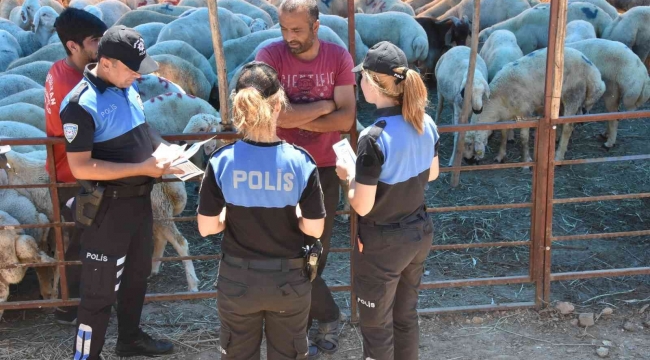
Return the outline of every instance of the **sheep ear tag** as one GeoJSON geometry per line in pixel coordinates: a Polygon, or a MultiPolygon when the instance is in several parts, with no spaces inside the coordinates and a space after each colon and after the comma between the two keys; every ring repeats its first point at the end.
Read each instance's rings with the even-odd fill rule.
{"type": "Polygon", "coordinates": [[[78,132],[78,124],[67,123],[63,125],[64,135],[65,137],[68,141],[70,143],[74,140],[78,132]]]}

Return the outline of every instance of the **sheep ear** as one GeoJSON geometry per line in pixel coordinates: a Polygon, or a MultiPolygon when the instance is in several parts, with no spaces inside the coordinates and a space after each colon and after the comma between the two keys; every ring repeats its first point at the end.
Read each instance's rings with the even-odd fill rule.
{"type": "Polygon", "coordinates": [[[33,32],[37,32],[40,24],[40,20],[41,12],[39,11],[38,10],[34,17],[32,25],[33,27],[33,32]]]}
{"type": "Polygon", "coordinates": [[[444,42],[446,46],[451,46],[452,40],[452,31],[451,29],[447,31],[444,38],[444,42]]]}

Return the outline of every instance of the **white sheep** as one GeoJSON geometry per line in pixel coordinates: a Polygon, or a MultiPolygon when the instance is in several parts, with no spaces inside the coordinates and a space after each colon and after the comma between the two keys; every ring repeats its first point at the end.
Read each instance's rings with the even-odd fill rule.
{"type": "Polygon", "coordinates": [[[65,51],[63,47],[59,42],[55,44],[48,44],[32,54],[18,59],[12,62],[6,69],[9,70],[22,65],[31,63],[37,61],[44,61],[55,62],[62,59],[66,57],[65,51]]]}
{"type": "Polygon", "coordinates": [[[20,8],[22,6],[23,0],[4,0],[0,1],[0,18],[7,19],[9,19],[11,11],[16,8],[20,8]]]}
{"type": "MultiPolygon", "coordinates": [[[[177,93],[166,93],[152,98],[144,103],[146,117],[148,122],[161,133],[168,134],[181,133],[187,128],[196,126],[190,123],[190,119],[197,114],[208,114],[220,119],[218,112],[207,102],[195,96],[177,93]]],[[[194,131],[197,132],[207,132],[208,128],[203,131],[194,131]]]]}
{"type": "MultiPolygon", "coordinates": [[[[438,101],[435,121],[438,123],[441,115],[445,99],[453,104],[454,113],[453,114],[452,124],[458,124],[462,109],[465,95],[465,88],[467,79],[471,49],[465,46],[457,46],[444,53],[436,65],[435,72],[437,83],[437,87],[438,101]]],[[[477,54],[473,83],[471,103],[473,112],[479,114],[483,109],[483,101],[490,99],[490,90],[488,82],[488,72],[487,67],[483,59],[477,54]]],[[[454,149],[456,148],[457,138],[457,133],[455,133],[454,140],[454,149]]],[[[449,167],[453,164],[454,157],[452,156],[450,160],[449,167]]]]}
{"type": "MultiPolygon", "coordinates": [[[[611,113],[619,111],[620,106],[626,111],[634,111],[645,103],[650,97],[650,80],[646,68],[637,55],[633,53],[631,49],[619,42],[602,39],[591,39],[567,44],[566,46],[577,50],[584,54],[599,70],[606,87],[603,97],[607,111],[611,113]]],[[[607,149],[611,149],[616,143],[618,120],[609,121],[607,130],[602,136],[606,141],[603,146],[607,149]]]]}
{"type": "MultiPolygon", "coordinates": [[[[27,197],[23,196],[13,189],[4,189],[0,191],[0,211],[4,211],[16,219],[23,225],[31,225],[29,224],[40,225],[49,224],[49,220],[45,214],[38,212],[35,206],[27,197]]],[[[24,229],[25,234],[33,237],[41,250],[48,250],[47,239],[50,227],[44,228],[32,228],[24,229]]]]}
{"type": "MultiPolygon", "coordinates": [[[[56,262],[50,257],[39,249],[33,237],[26,235],[20,230],[0,230],[0,264],[4,265],[22,263],[39,263],[56,262]]],[[[23,278],[27,269],[26,267],[18,267],[16,268],[0,270],[0,302],[5,302],[9,295],[9,285],[19,283],[23,278]]],[[[54,276],[54,267],[39,267],[35,269],[39,280],[41,295],[44,299],[48,299],[52,298],[55,291],[53,282],[54,276]]],[[[0,225],[17,226],[21,225],[20,222],[4,211],[0,211],[0,225]]],[[[0,318],[4,311],[0,310],[0,318]]]]}
{"type": "MultiPolygon", "coordinates": [[[[15,138],[23,138],[46,137],[45,132],[31,125],[13,121],[0,121],[0,137],[15,138]]],[[[45,150],[45,145],[20,145],[10,147],[14,152],[29,153],[36,151],[45,150]]]]}
{"type": "Polygon", "coordinates": [[[159,34],[162,29],[166,24],[157,22],[152,23],[148,23],[139,25],[134,28],[142,37],[145,43],[145,47],[149,50],[149,49],[156,44],[159,34]]]}
{"type": "Polygon", "coordinates": [[[214,84],[210,84],[203,73],[197,68],[189,62],[179,57],[168,54],[153,55],[152,58],[158,63],[159,68],[154,74],[167,78],[184,89],[187,94],[193,95],[210,102],[210,95],[216,94],[217,89],[213,94],[213,88],[217,88],[214,84]]]}
{"type": "Polygon", "coordinates": [[[36,88],[43,88],[43,86],[22,75],[9,74],[5,75],[0,75],[0,99],[4,99],[6,97],[11,95],[16,94],[25,90],[36,88]]]}
{"type": "Polygon", "coordinates": [[[64,9],[64,8],[58,1],[54,0],[25,0],[21,7],[20,16],[22,24],[17,24],[25,30],[31,30],[32,26],[36,26],[37,13],[41,8],[46,6],[51,8],[55,11],[57,15],[61,13],[64,9]]]}
{"type": "Polygon", "coordinates": [[[495,75],[502,69],[505,64],[512,62],[522,57],[523,54],[517,43],[517,39],[513,33],[507,30],[497,30],[491,34],[483,46],[479,54],[486,64],[488,69],[488,82],[491,82],[495,75]]]}
{"type": "Polygon", "coordinates": [[[53,63],[48,61],[37,61],[12,68],[11,70],[7,70],[4,74],[11,74],[22,75],[33,80],[39,84],[45,84],[45,81],[47,74],[51,67],[53,63]]]}
{"type": "Polygon", "coordinates": [[[185,94],[185,91],[180,86],[165,78],[151,74],[147,74],[142,76],[136,80],[140,96],[143,102],[147,101],[154,97],[168,93],[178,93],[185,94]]]}
{"type": "MultiPolygon", "coordinates": [[[[3,155],[11,168],[5,168],[9,185],[45,184],[49,183],[49,175],[45,168],[45,159],[23,153],[18,153],[16,147],[12,146],[11,150],[3,155]]],[[[31,200],[37,211],[46,215],[51,222],[55,221],[49,190],[48,188],[15,188],[17,192],[31,200]]],[[[0,130],[2,125],[11,122],[0,122],[0,130]]],[[[15,137],[17,136],[7,135],[9,137],[15,137]]]]}
{"type": "Polygon", "coordinates": [[[93,5],[88,5],[81,10],[83,10],[90,13],[96,17],[101,20],[103,19],[103,14],[102,12],[97,6],[93,5]]]}
{"type": "MultiPolygon", "coordinates": [[[[338,35],[345,45],[345,49],[349,49],[348,24],[347,19],[333,15],[320,15],[319,18],[320,24],[328,27],[338,35]]],[[[361,63],[369,49],[363,41],[358,31],[355,29],[355,53],[354,60],[355,64],[361,63]]]]}
{"type": "Polygon", "coordinates": [[[217,85],[217,79],[216,72],[206,58],[194,48],[185,42],[178,40],[170,40],[158,43],[147,50],[149,55],[153,56],[154,55],[167,54],[179,57],[187,61],[203,72],[210,85],[217,85]]]}
{"type": "Polygon", "coordinates": [[[461,0],[441,0],[435,1],[435,0],[428,3],[418,7],[419,3],[413,5],[416,15],[420,15],[432,17],[437,18],[461,2],[461,0]]]}
{"type": "Polygon", "coordinates": [[[258,7],[245,1],[241,0],[219,0],[217,3],[218,7],[227,9],[236,14],[241,14],[246,15],[254,19],[260,19],[264,21],[270,29],[274,24],[273,20],[269,14],[265,11],[258,7]]]}
{"type": "Polygon", "coordinates": [[[36,12],[34,22],[34,32],[30,31],[26,31],[22,29],[15,24],[7,20],[0,19],[0,30],[5,30],[15,37],[21,48],[21,56],[28,56],[35,52],[48,43],[49,39],[54,33],[54,22],[58,16],[58,13],[48,6],[42,7],[36,12]]]}
{"type": "Polygon", "coordinates": [[[579,2],[583,2],[590,3],[597,6],[609,15],[612,19],[615,19],[619,16],[618,12],[615,7],[610,4],[605,0],[568,0],[568,3],[579,2]]]}
{"type": "Polygon", "coordinates": [[[6,70],[10,63],[11,63],[21,57],[22,50],[19,44],[13,35],[8,32],[4,30],[0,30],[0,73],[6,70]]]}
{"type": "Polygon", "coordinates": [[[591,24],[583,20],[575,20],[568,23],[566,27],[565,38],[565,43],[570,43],[590,39],[595,39],[596,35],[595,30],[591,24]]]}
{"type": "MultiPolygon", "coordinates": [[[[277,38],[282,36],[280,30],[274,27],[275,28],[253,33],[252,33],[242,37],[233,39],[223,42],[223,47],[226,63],[226,68],[229,73],[233,72],[235,69],[245,61],[259,44],[269,39],[277,38]]],[[[217,72],[214,54],[209,60],[212,69],[215,73],[217,72]]]]}
{"type": "Polygon", "coordinates": [[[94,6],[100,10],[102,16],[99,18],[106,24],[107,28],[112,26],[125,14],[131,11],[130,7],[122,2],[115,0],[104,0],[95,5],[94,6]]]}
{"type": "MultiPolygon", "coordinates": [[[[184,41],[196,49],[208,59],[214,52],[212,43],[210,25],[207,8],[201,8],[186,16],[177,19],[168,24],[162,29],[156,42],[161,42],[169,40],[180,40],[184,41]],[[201,37],[196,35],[201,33],[201,37]]],[[[220,29],[223,42],[233,38],[236,38],[250,34],[250,30],[243,20],[240,19],[227,9],[219,7],[218,11],[218,15],[220,19],[220,29]]]]}
{"type": "Polygon", "coordinates": [[[184,12],[193,8],[188,6],[177,6],[167,3],[163,4],[159,4],[142,6],[137,9],[140,10],[145,10],[154,11],[163,14],[173,16],[180,16],[184,12]]]}
{"type": "Polygon", "coordinates": [[[355,14],[355,27],[365,45],[371,47],[381,41],[388,41],[396,45],[405,53],[409,63],[414,63],[418,61],[426,61],[428,54],[428,39],[426,33],[413,17],[403,13],[397,12],[388,12],[374,15],[366,14],[355,14]]]}
{"type": "Polygon", "coordinates": [[[162,14],[154,11],[146,10],[132,10],[121,17],[114,25],[123,25],[128,27],[133,28],[139,25],[150,23],[157,22],[168,24],[177,19],[179,17],[168,15],[162,14]]]}
{"type": "MultiPolygon", "coordinates": [[[[550,13],[550,4],[543,3],[527,10],[515,17],[482,30],[479,34],[479,44],[483,45],[493,31],[500,30],[508,30],[514,33],[517,39],[517,42],[524,54],[528,54],[534,50],[544,48],[548,46],[548,29],[550,13]]],[[[593,25],[597,35],[601,35],[605,29],[612,21],[611,17],[595,5],[582,2],[568,3],[567,12],[567,23],[576,20],[585,20],[593,25]]]]}
{"type": "MultiPolygon", "coordinates": [[[[487,101],[481,114],[472,116],[471,123],[489,123],[501,121],[509,121],[542,112],[544,104],[544,90],[547,49],[542,49],[525,56],[514,62],[507,64],[496,76],[490,84],[491,99],[487,101]]],[[[605,85],[597,68],[580,52],[571,48],[564,48],[564,75],[561,98],[561,102],[564,110],[562,115],[575,115],[582,111],[589,111],[605,92],[605,85]]],[[[464,157],[468,160],[480,160],[484,157],[489,131],[469,131],[465,133],[465,142],[464,157]]],[[[556,160],[563,159],[573,126],[564,126],[556,155],[556,160]]],[[[527,162],[532,161],[529,150],[529,129],[520,129],[520,135],[522,146],[522,161],[527,162]]],[[[500,150],[494,161],[500,162],[504,160],[506,152],[506,130],[502,130],[500,150]]]]}
{"type": "MultiPolygon", "coordinates": [[[[480,6],[481,10],[480,15],[479,30],[481,30],[514,17],[531,7],[527,0],[480,0],[480,6]]],[[[469,19],[473,19],[474,11],[474,0],[462,0],[459,4],[450,9],[438,18],[440,20],[454,17],[461,19],[465,16],[469,19]]]]}
{"type": "Polygon", "coordinates": [[[7,121],[15,121],[34,126],[40,130],[45,131],[45,110],[42,108],[32,104],[22,103],[17,103],[0,107],[0,122],[7,121]]]}
{"type": "Polygon", "coordinates": [[[12,95],[0,100],[0,107],[17,103],[26,103],[35,105],[39,107],[44,108],[44,88],[34,88],[32,89],[28,89],[12,95]]]}
{"type": "MultiPolygon", "coordinates": [[[[319,0],[318,3],[319,13],[323,14],[332,15],[348,18],[348,0],[319,0]]],[[[272,2],[275,6],[279,6],[282,0],[273,0],[272,2]]],[[[356,4],[355,7],[356,10],[356,4]]]]}
{"type": "Polygon", "coordinates": [[[620,42],[626,45],[645,63],[650,53],[650,6],[639,6],[633,8],[622,14],[615,20],[611,24],[603,33],[602,38],[620,42]]]}
{"type": "Polygon", "coordinates": [[[264,0],[244,0],[251,4],[256,6],[265,11],[271,18],[274,24],[277,24],[279,21],[279,17],[278,8],[272,4],[264,0]]]}
{"type": "Polygon", "coordinates": [[[264,21],[258,18],[254,19],[249,16],[242,14],[234,14],[246,23],[252,33],[266,30],[270,27],[264,21]]]}
{"type": "Polygon", "coordinates": [[[378,14],[388,12],[401,12],[407,14],[411,16],[415,16],[414,9],[409,5],[400,0],[355,0],[355,10],[357,13],[374,14],[378,14]]]}
{"type": "Polygon", "coordinates": [[[607,0],[608,2],[609,3],[618,9],[625,11],[629,10],[635,7],[644,6],[650,6],[650,0],[607,0]]]}

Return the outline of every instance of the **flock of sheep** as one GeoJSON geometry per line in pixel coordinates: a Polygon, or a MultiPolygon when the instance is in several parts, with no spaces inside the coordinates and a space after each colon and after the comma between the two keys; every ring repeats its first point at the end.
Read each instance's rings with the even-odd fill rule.
{"type": "MultiPolygon", "coordinates": [[[[355,63],[361,62],[368,48],[387,39],[403,49],[409,61],[437,85],[439,119],[444,102],[454,104],[454,122],[458,119],[465,94],[472,96],[473,122],[492,122],[534,115],[542,111],[550,5],[534,0],[481,0],[480,34],[470,34],[474,0],[355,0],[355,63]],[[472,35],[479,37],[480,49],[471,94],[464,93],[470,54],[467,44],[472,35]]],[[[219,87],[208,18],[207,0],[105,0],[72,0],[67,6],[83,9],[96,15],[109,26],[120,24],[134,28],[142,34],[149,53],[160,65],[159,71],[138,80],[148,122],[162,133],[198,133],[219,131],[222,125],[219,110],[219,87]]],[[[636,109],[650,98],[650,79],[645,65],[650,49],[650,0],[569,0],[565,56],[565,71],[562,95],[563,115],[586,113],[602,97],[609,112],[636,109]]],[[[0,137],[19,138],[44,137],[44,89],[47,73],[52,63],[67,56],[52,26],[64,6],[56,0],[0,0],[0,137]]],[[[243,64],[251,61],[262,47],[281,38],[277,10],[280,0],[218,0],[218,10],[229,84],[233,85],[243,64]]],[[[173,222],[160,220],[178,215],[186,208],[187,196],[184,183],[166,182],[156,185],[152,194],[154,205],[154,257],[160,257],[168,241],[182,257],[188,254],[188,244],[173,222]]],[[[48,188],[0,189],[0,225],[45,224],[55,221],[48,188]]],[[[31,228],[23,230],[0,230],[0,264],[54,262],[49,228],[31,228]]],[[[50,182],[45,167],[45,146],[15,146],[0,159],[0,186],[50,182]]],[[[347,0],[319,0],[320,20],[319,38],[348,47],[347,0]]],[[[478,161],[484,157],[489,131],[466,132],[464,158],[478,161]]],[[[53,268],[37,268],[43,299],[57,298],[56,284],[59,276],[53,268]]],[[[0,302],[6,300],[9,286],[22,280],[26,268],[0,269],[0,302]]],[[[189,291],[197,291],[199,281],[190,260],[184,261],[189,291]]],[[[564,126],[556,158],[563,159],[572,127],[564,126]]],[[[605,147],[610,148],[616,143],[616,122],[611,122],[605,134],[605,147]]],[[[525,161],[530,161],[527,129],[522,129],[520,135],[525,161]]],[[[515,135],[504,131],[497,161],[503,161],[507,141],[515,135]]],[[[213,142],[205,146],[208,154],[217,144],[213,142]]],[[[160,266],[157,262],[152,273],[158,273],[160,266]]]]}

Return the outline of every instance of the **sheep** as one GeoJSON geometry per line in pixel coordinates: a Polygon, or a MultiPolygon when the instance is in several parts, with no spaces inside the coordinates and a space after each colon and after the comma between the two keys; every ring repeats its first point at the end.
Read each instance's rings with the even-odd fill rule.
{"type": "Polygon", "coordinates": [[[608,14],[613,20],[617,18],[619,14],[615,7],[610,4],[605,0],[568,0],[568,3],[579,2],[591,3],[591,4],[595,5],[608,14]]]}
{"type": "MultiPolygon", "coordinates": [[[[115,0],[105,0],[93,6],[96,7],[101,13],[101,17],[98,17],[106,24],[107,28],[112,26],[125,14],[131,11],[130,7],[122,2],[115,0]]],[[[83,9],[87,9],[87,7],[83,9]]]]}
{"type": "MultiPolygon", "coordinates": [[[[516,16],[531,7],[527,0],[481,0],[480,5],[481,9],[480,16],[479,31],[496,24],[516,16]]],[[[439,17],[438,19],[441,20],[451,17],[462,18],[465,16],[472,20],[474,12],[474,0],[463,0],[458,4],[439,17]]]]}
{"type": "MultiPolygon", "coordinates": [[[[436,66],[435,71],[437,82],[437,87],[438,101],[435,121],[438,123],[441,115],[445,98],[453,104],[454,111],[452,123],[457,125],[461,114],[465,92],[471,49],[466,46],[458,46],[451,49],[442,55],[436,66]]],[[[477,55],[473,83],[471,98],[472,109],[475,114],[479,114],[483,109],[483,101],[490,99],[490,91],[487,79],[488,75],[487,67],[480,55],[477,55]]],[[[454,148],[456,147],[457,137],[457,132],[454,138],[454,148]]],[[[449,167],[453,164],[454,157],[452,156],[450,160],[449,167]]]]}
{"type": "Polygon", "coordinates": [[[626,45],[645,63],[650,53],[650,28],[648,24],[650,23],[650,6],[635,7],[620,15],[611,24],[603,33],[602,38],[620,42],[626,45]]]}
{"type": "Polygon", "coordinates": [[[438,1],[432,1],[429,3],[419,7],[415,7],[415,11],[416,15],[421,15],[430,17],[437,18],[461,2],[461,0],[442,0],[438,1]]]}
{"type": "Polygon", "coordinates": [[[166,78],[157,76],[152,74],[148,74],[136,79],[139,93],[143,102],[147,101],[154,97],[171,92],[185,94],[185,91],[179,86],[166,78]]]}
{"type": "Polygon", "coordinates": [[[32,26],[31,22],[27,22],[27,21],[28,20],[23,17],[24,11],[23,13],[22,7],[17,7],[13,9],[12,10],[8,19],[14,24],[21,28],[21,29],[26,31],[30,31],[32,26]]]}
{"type": "Polygon", "coordinates": [[[146,117],[148,122],[161,133],[181,133],[187,128],[191,128],[196,127],[189,122],[192,117],[197,114],[208,114],[220,119],[218,112],[207,102],[195,96],[177,93],[166,93],[152,98],[144,103],[146,117]]]}
{"type": "Polygon", "coordinates": [[[42,88],[44,87],[30,79],[24,76],[20,75],[9,74],[7,75],[0,75],[0,99],[3,99],[8,96],[21,92],[25,90],[36,88],[42,88]]]}
{"type": "Polygon", "coordinates": [[[154,56],[152,55],[169,54],[179,57],[189,62],[197,68],[202,71],[208,82],[212,85],[216,85],[217,81],[216,70],[214,70],[210,62],[200,53],[194,48],[185,42],[178,40],[170,40],[158,43],[147,50],[149,55],[154,56]]]}
{"type": "Polygon", "coordinates": [[[182,0],[176,5],[180,6],[195,7],[207,7],[207,5],[206,0],[182,0]]]}
{"type": "Polygon", "coordinates": [[[650,6],[650,0],[607,0],[609,4],[610,4],[619,9],[623,11],[627,11],[635,7],[644,6],[650,6]]]}
{"type": "Polygon", "coordinates": [[[266,30],[270,27],[264,21],[258,18],[254,19],[246,15],[242,14],[234,14],[246,23],[252,33],[266,30]]]}
{"type": "Polygon", "coordinates": [[[566,26],[565,39],[565,43],[570,43],[588,39],[595,39],[596,37],[595,30],[591,24],[583,20],[575,20],[570,22],[566,26]]]}
{"type": "Polygon", "coordinates": [[[0,72],[4,72],[6,70],[10,63],[20,58],[22,51],[20,46],[15,37],[8,32],[4,30],[0,30],[0,72]]]}
{"type": "Polygon", "coordinates": [[[248,16],[254,19],[260,19],[264,21],[270,29],[274,24],[273,20],[270,15],[260,8],[245,1],[241,0],[219,0],[217,3],[218,7],[227,9],[235,14],[243,14],[248,16]]]}
{"type": "Polygon", "coordinates": [[[26,90],[20,92],[9,96],[3,99],[0,99],[0,107],[17,103],[26,103],[35,105],[39,107],[44,108],[44,88],[34,88],[26,90]]]}
{"type": "Polygon", "coordinates": [[[137,8],[139,10],[145,10],[152,11],[167,15],[176,16],[180,16],[184,12],[193,8],[189,6],[175,6],[168,3],[163,4],[148,5],[137,8]]]}
{"type": "Polygon", "coordinates": [[[45,84],[45,78],[53,63],[48,61],[36,61],[31,63],[30,63],[12,68],[12,69],[7,71],[3,74],[11,74],[22,75],[29,78],[33,80],[39,84],[45,84]]]}
{"type": "MultiPolygon", "coordinates": [[[[210,23],[208,17],[208,8],[201,8],[186,16],[173,21],[162,29],[156,42],[162,42],[168,40],[180,40],[184,41],[196,49],[208,59],[213,53],[213,46],[211,36],[210,23]],[[196,35],[201,33],[201,37],[196,35]]],[[[218,15],[220,19],[220,29],[223,43],[230,39],[236,38],[250,34],[250,30],[243,20],[240,19],[227,9],[220,7],[218,9],[218,15]]]]}
{"type": "MultiPolygon", "coordinates": [[[[46,137],[45,132],[31,125],[13,121],[0,121],[0,137],[17,138],[25,138],[46,137]]],[[[11,149],[15,152],[26,153],[41,150],[45,150],[45,145],[21,145],[19,146],[12,146],[11,149]]]]}
{"type": "MultiPolygon", "coordinates": [[[[35,224],[50,224],[46,215],[38,212],[32,202],[27,197],[20,195],[15,189],[5,189],[0,191],[0,210],[4,211],[24,225],[35,224]]],[[[24,229],[24,233],[34,238],[40,249],[47,250],[47,239],[50,228],[30,228],[24,229]]]]}
{"type": "MultiPolygon", "coordinates": [[[[39,250],[33,237],[26,235],[20,230],[0,230],[0,264],[33,263],[40,263],[55,262],[55,260],[43,252],[39,250]]],[[[18,267],[16,268],[0,270],[0,302],[5,302],[9,295],[9,285],[19,283],[23,278],[27,269],[26,267],[18,267]]],[[[55,288],[53,283],[54,275],[53,267],[39,267],[35,269],[39,280],[41,295],[44,299],[52,299],[55,288]]],[[[21,225],[20,222],[4,211],[0,211],[0,225],[17,226],[21,225]]],[[[4,311],[0,310],[0,318],[4,311]]]]}
{"type": "Polygon", "coordinates": [[[523,57],[523,54],[517,43],[516,38],[513,33],[507,30],[497,30],[491,34],[482,48],[479,54],[487,65],[488,71],[488,82],[491,82],[497,73],[507,64],[523,57]]]}
{"type": "Polygon", "coordinates": [[[264,0],[244,0],[247,2],[258,7],[266,12],[271,18],[274,24],[277,24],[279,21],[279,15],[277,7],[264,0]]]}
{"type": "Polygon", "coordinates": [[[40,130],[45,131],[45,110],[42,108],[35,105],[23,103],[17,103],[0,107],[0,122],[7,121],[15,121],[34,126],[40,130]]]}
{"type": "Polygon", "coordinates": [[[34,22],[34,32],[24,30],[19,27],[8,20],[0,19],[0,30],[5,30],[15,37],[21,48],[21,56],[26,56],[30,55],[48,43],[49,39],[54,33],[54,22],[59,15],[49,6],[42,7],[36,12],[34,22]]]}
{"type": "Polygon", "coordinates": [[[11,11],[15,8],[19,8],[22,6],[23,0],[4,0],[0,1],[0,18],[7,19],[9,19],[11,11]]]}
{"type": "Polygon", "coordinates": [[[377,14],[387,12],[401,12],[407,14],[411,16],[415,16],[414,9],[409,5],[400,0],[355,0],[355,9],[357,13],[373,14],[377,14]]]}
{"type": "MultiPolygon", "coordinates": [[[[611,113],[619,111],[621,105],[625,111],[634,111],[645,103],[650,97],[650,80],[646,68],[637,55],[633,53],[631,49],[619,42],[602,39],[590,39],[568,44],[565,46],[578,50],[594,63],[598,69],[606,86],[606,90],[603,97],[607,111],[611,113]]],[[[608,123],[607,131],[601,136],[607,141],[602,145],[607,150],[611,149],[616,143],[618,121],[613,120],[608,123]]]]}
{"type": "Polygon", "coordinates": [[[20,58],[16,60],[9,64],[6,70],[10,70],[19,66],[27,64],[38,61],[48,61],[53,63],[66,57],[65,51],[63,47],[59,42],[55,44],[48,44],[32,54],[28,56],[20,58]]]}
{"type": "MultiPolygon", "coordinates": [[[[515,17],[482,30],[479,34],[479,46],[482,46],[491,34],[493,32],[497,30],[508,30],[514,33],[517,38],[518,44],[525,55],[537,49],[547,47],[548,43],[548,28],[550,13],[550,4],[543,3],[525,11],[515,17]]],[[[580,2],[568,4],[567,11],[567,22],[575,20],[585,20],[593,25],[597,35],[600,36],[608,25],[612,22],[611,17],[601,10],[596,5],[580,2]]]]}
{"type": "Polygon", "coordinates": [[[203,73],[197,68],[189,62],[177,56],[165,54],[151,56],[157,62],[159,67],[155,74],[169,79],[183,88],[188,94],[196,96],[213,104],[211,96],[214,97],[218,90],[214,84],[210,84],[203,73]]]}
{"type": "Polygon", "coordinates": [[[83,10],[90,13],[101,20],[102,18],[103,20],[103,14],[102,12],[97,6],[93,5],[89,5],[85,7],[84,6],[83,10]]]}
{"type": "Polygon", "coordinates": [[[405,3],[411,6],[414,10],[416,14],[418,14],[418,10],[423,7],[426,6],[431,6],[436,3],[440,1],[437,0],[406,0],[405,3]]]}
{"type": "MultiPolygon", "coordinates": [[[[530,116],[534,113],[543,111],[544,101],[544,91],[547,48],[532,53],[506,65],[496,76],[490,84],[490,90],[491,96],[480,115],[472,115],[471,124],[496,122],[530,116]]],[[[589,111],[605,92],[605,85],[597,68],[580,52],[571,48],[564,48],[564,75],[561,98],[563,110],[563,115],[574,115],[581,111],[589,111]]],[[[489,131],[469,131],[465,133],[465,147],[463,153],[464,158],[469,161],[475,161],[480,160],[484,157],[489,131]]],[[[522,146],[522,161],[527,162],[532,161],[529,150],[529,129],[520,129],[520,135],[522,146]]],[[[563,159],[569,137],[573,127],[564,126],[555,160],[563,159]]],[[[503,162],[506,152],[506,131],[502,130],[501,146],[495,161],[503,162]]]]}
{"type": "MultiPolygon", "coordinates": [[[[346,18],[348,17],[348,0],[319,0],[318,3],[319,12],[322,14],[339,16],[346,18]]],[[[274,5],[279,6],[282,0],[275,0],[274,5]]],[[[356,3],[355,6],[356,9],[356,3]]]]}
{"type": "Polygon", "coordinates": [[[419,61],[426,61],[429,52],[427,34],[412,16],[398,12],[387,12],[389,13],[376,14],[372,15],[366,14],[355,14],[355,26],[364,44],[371,47],[381,41],[389,41],[403,50],[410,64],[419,61]]]}
{"type": "Polygon", "coordinates": [[[437,21],[432,18],[423,16],[414,18],[426,32],[428,41],[428,54],[425,62],[422,62],[418,67],[427,79],[428,77],[431,82],[435,79],[435,76],[428,76],[434,73],[436,64],[443,53],[453,46],[465,45],[470,32],[469,23],[467,18],[460,19],[451,17],[441,21],[437,21]]]}
{"type": "Polygon", "coordinates": [[[156,22],[168,24],[177,19],[179,17],[168,15],[162,14],[154,11],[144,10],[132,10],[121,17],[114,25],[123,25],[127,27],[133,28],[139,25],[156,22]]]}
{"type": "Polygon", "coordinates": [[[149,49],[156,44],[159,34],[162,29],[166,24],[157,22],[153,22],[155,23],[151,23],[143,24],[139,25],[134,28],[142,37],[145,43],[145,48],[149,49]]]}
{"type": "MultiPolygon", "coordinates": [[[[223,47],[226,63],[226,68],[229,73],[233,71],[246,60],[258,45],[264,41],[270,39],[281,37],[281,31],[274,27],[275,28],[253,33],[242,37],[229,40],[223,43],[223,47]]],[[[216,74],[216,62],[213,55],[209,60],[212,69],[216,74]]]]}
{"type": "Polygon", "coordinates": [[[31,27],[36,25],[37,13],[42,7],[49,7],[56,12],[57,15],[61,13],[64,9],[64,8],[58,1],[54,0],[25,0],[21,7],[20,14],[21,22],[27,27],[23,27],[20,23],[19,25],[25,30],[31,30],[31,27]]]}
{"type": "MultiPolygon", "coordinates": [[[[348,23],[348,20],[334,15],[320,15],[319,18],[320,24],[328,27],[336,33],[344,43],[346,48],[349,48],[348,23]]],[[[355,49],[354,60],[355,64],[361,63],[369,48],[364,44],[358,31],[355,29],[355,49]]]]}

